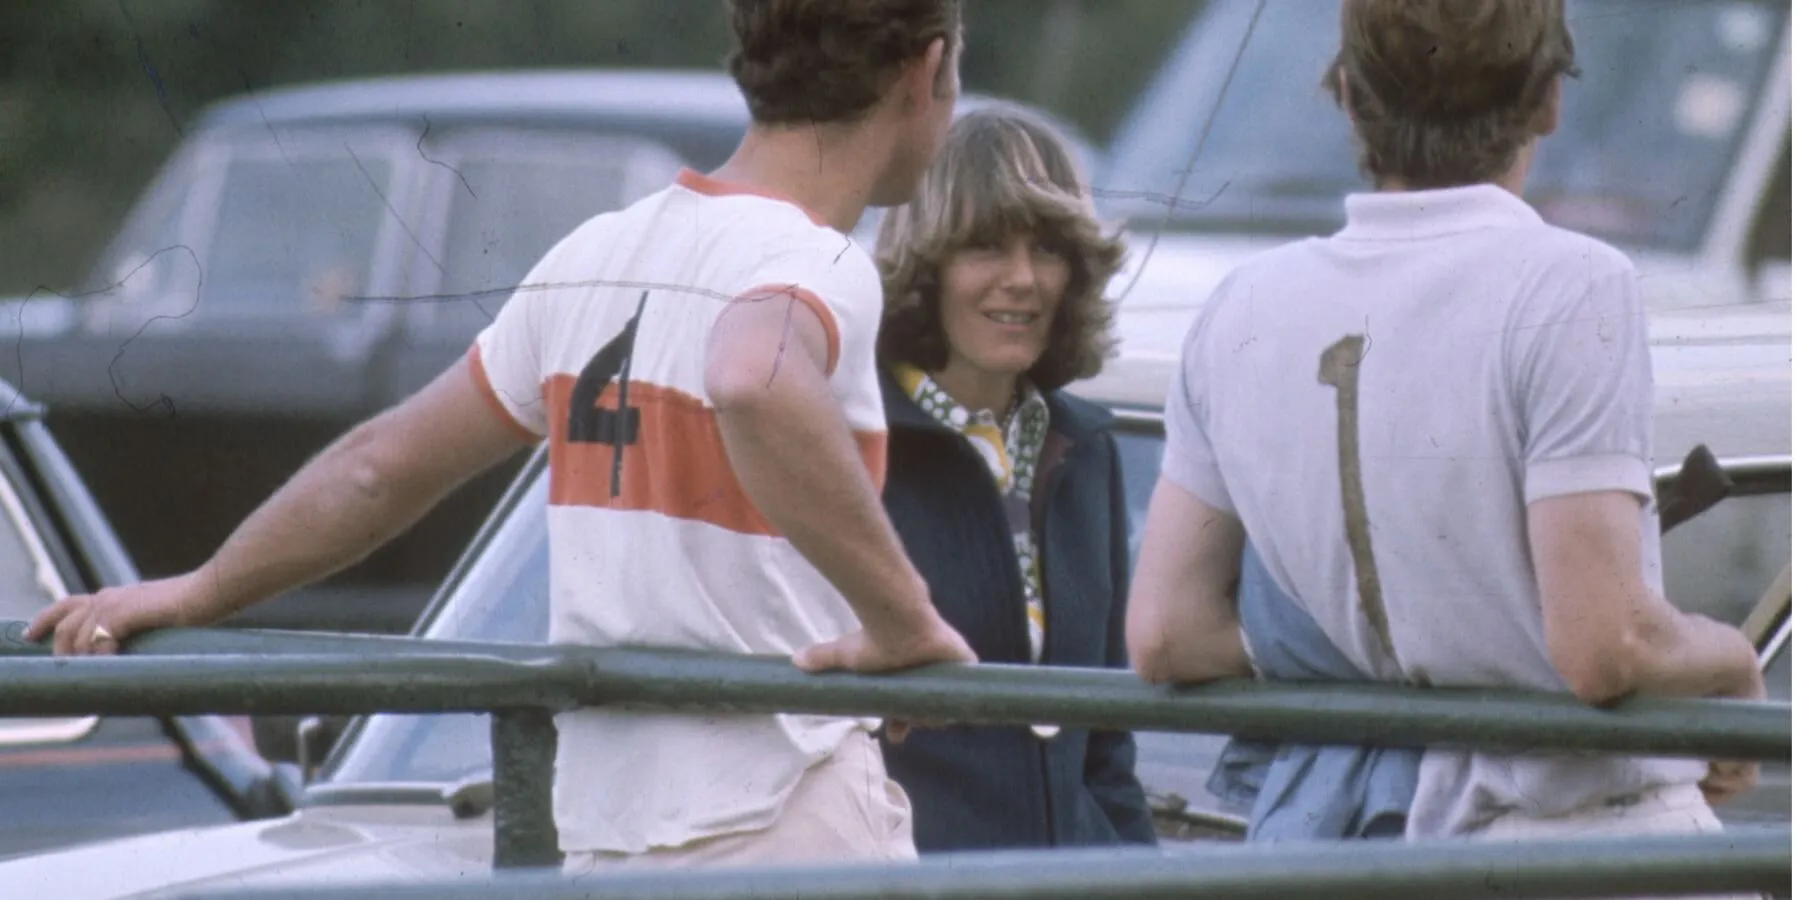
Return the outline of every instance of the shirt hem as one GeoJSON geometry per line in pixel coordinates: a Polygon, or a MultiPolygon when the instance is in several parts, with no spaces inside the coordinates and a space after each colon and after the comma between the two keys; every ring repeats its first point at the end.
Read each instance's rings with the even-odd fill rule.
{"type": "Polygon", "coordinates": [[[1534,462],[1528,465],[1525,475],[1525,498],[1527,503],[1550,497],[1589,492],[1612,491],[1628,492],[1644,499],[1653,498],[1649,466],[1642,458],[1629,454],[1605,454],[1534,462]]]}

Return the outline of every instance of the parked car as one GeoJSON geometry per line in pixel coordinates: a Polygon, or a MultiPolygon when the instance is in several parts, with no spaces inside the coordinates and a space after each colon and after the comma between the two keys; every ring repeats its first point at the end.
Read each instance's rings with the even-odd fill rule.
{"type": "MultiPolygon", "coordinates": [[[[288,813],[292,807],[291,782],[252,749],[249,739],[224,718],[214,717],[88,717],[0,720],[0,859],[69,844],[180,827],[210,826],[288,813]]],[[[0,381],[0,622],[29,619],[61,595],[137,580],[133,564],[45,424],[42,407],[0,381]]]]}
{"type": "MultiPolygon", "coordinates": [[[[351,425],[412,393],[462,353],[540,256],[580,222],[664,187],[682,165],[708,171],[729,158],[749,121],[748,109],[730,76],[716,71],[595,70],[467,73],[383,78],[300,86],[235,97],[205,109],[101,256],[82,292],[67,298],[44,295],[0,311],[0,330],[14,346],[0,369],[49,406],[73,458],[148,574],[169,574],[199,565],[249,511],[313,454],[351,425]]],[[[248,613],[241,624],[404,632],[517,468],[513,464],[476,481],[401,539],[330,582],[248,613]]],[[[1068,135],[1091,166],[1097,154],[1072,126],[1041,112],[1068,135]]],[[[998,101],[971,94],[959,106],[965,111],[998,101]]],[[[866,241],[877,217],[870,215],[858,235],[866,241]]]]}
{"type": "MultiPolygon", "coordinates": [[[[1792,448],[1791,90],[1791,5],[1774,0],[1644,5],[1640,0],[1569,0],[1567,11],[1582,74],[1565,84],[1560,127],[1539,146],[1524,196],[1549,220],[1619,245],[1636,263],[1649,312],[1657,395],[1655,456],[1659,465],[1676,464],[1696,444],[1705,442],[1722,457],[1790,453],[1792,448]]],[[[1344,194],[1368,189],[1355,164],[1353,133],[1320,81],[1340,38],[1334,9],[1311,3],[1211,0],[1202,6],[1108,145],[1097,189],[1107,214],[1127,223],[1131,258],[1113,286],[1127,359],[1100,375],[1097,391],[1156,402],[1193,317],[1227,271],[1252,254],[1303,236],[1329,233],[1342,225],[1344,194]]],[[[1786,498],[1764,498],[1719,509],[1668,550],[1668,590],[1677,597],[1708,598],[1721,618],[1742,617],[1789,555],[1792,522],[1786,498]]]]}
{"type": "MultiPolygon", "coordinates": [[[[487,716],[471,714],[381,714],[307,726],[322,743],[307,755],[324,761],[303,789],[298,810],[283,818],[111,840],[0,863],[0,883],[12,889],[76,900],[141,896],[171,888],[229,890],[318,884],[338,879],[442,878],[489,869],[492,854],[491,759],[487,716]]],[[[475,542],[469,547],[413,631],[419,638],[542,643],[547,637],[549,604],[546,452],[533,452],[475,542]]],[[[1231,835],[1235,812],[1214,807],[1201,788],[1224,740],[1212,736],[1141,733],[1138,773],[1155,800],[1158,825],[1170,853],[1231,835]]],[[[1157,409],[1107,395],[1088,383],[1081,390],[1116,409],[1133,522],[1141,524],[1160,454],[1161,424],[1157,409]]],[[[1750,618],[1769,674],[1771,698],[1787,701],[1791,692],[1790,591],[1781,589],[1750,618]]],[[[1789,822],[1792,799],[1785,766],[1765,765],[1761,787],[1728,808],[1730,828],[1789,822]]],[[[1785,476],[1792,464],[1783,458],[1762,461],[1785,476]]],[[[1775,489],[1792,489],[1777,477],[1775,489]]]]}

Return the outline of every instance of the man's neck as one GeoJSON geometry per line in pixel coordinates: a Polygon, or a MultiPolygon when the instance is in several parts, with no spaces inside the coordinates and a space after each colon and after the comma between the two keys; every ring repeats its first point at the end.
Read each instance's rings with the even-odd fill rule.
{"type": "MultiPolygon", "coordinates": [[[[1510,167],[1499,177],[1483,183],[1492,184],[1522,198],[1524,193],[1524,185],[1532,158],[1533,145],[1528,145],[1519,151],[1510,167]]],[[[1389,177],[1381,180],[1378,185],[1378,192],[1405,192],[1423,189],[1413,187],[1401,179],[1389,177]]]]}
{"type": "Polygon", "coordinates": [[[869,149],[878,143],[863,129],[793,127],[776,129],[753,126],[731,157],[711,175],[716,178],[749,186],[798,204],[837,230],[848,233],[856,226],[868,204],[883,160],[869,149]]]}

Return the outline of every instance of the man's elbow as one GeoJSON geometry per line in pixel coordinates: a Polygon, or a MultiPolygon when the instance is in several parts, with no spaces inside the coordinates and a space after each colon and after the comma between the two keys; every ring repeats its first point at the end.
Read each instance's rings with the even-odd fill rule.
{"type": "Polygon", "coordinates": [[[1604,707],[1615,703],[1636,691],[1641,657],[1652,651],[1642,636],[1627,629],[1607,640],[1560,648],[1553,645],[1551,649],[1551,662],[1575,698],[1589,706],[1604,707]]]}
{"type": "Polygon", "coordinates": [[[353,427],[328,452],[334,457],[328,465],[353,491],[355,496],[361,500],[379,503],[399,491],[404,491],[412,474],[406,462],[407,454],[387,416],[378,416],[353,427]]]}
{"type": "Polygon", "coordinates": [[[1172,668],[1167,661],[1167,654],[1161,647],[1156,648],[1133,648],[1129,655],[1132,669],[1141,679],[1150,684],[1157,685],[1171,684],[1175,679],[1172,668]]]}
{"type": "Polygon", "coordinates": [[[1632,693],[1635,687],[1630,668],[1621,662],[1612,660],[1595,660],[1590,662],[1567,667],[1561,673],[1571,693],[1582,703],[1597,707],[1610,706],[1632,693]]]}
{"type": "Polygon", "coordinates": [[[1133,671],[1145,682],[1155,685],[1171,684],[1181,680],[1179,668],[1175,663],[1177,656],[1176,649],[1166,634],[1161,632],[1146,633],[1144,628],[1128,629],[1126,639],[1128,661],[1133,671]]]}

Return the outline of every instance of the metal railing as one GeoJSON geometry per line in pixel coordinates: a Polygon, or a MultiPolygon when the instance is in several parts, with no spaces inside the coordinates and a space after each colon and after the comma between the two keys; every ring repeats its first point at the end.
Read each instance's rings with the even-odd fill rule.
{"type": "MultiPolygon", "coordinates": [[[[882,716],[974,724],[1056,723],[1076,727],[1215,733],[1316,743],[1456,746],[1493,750],[1568,750],[1785,761],[1792,755],[1791,710],[1787,703],[1637,698],[1601,711],[1564,696],[1519,691],[1234,681],[1178,689],[1148,686],[1129,672],[999,665],[927,667],[898,675],[804,674],[783,658],[668,651],[441,641],[377,636],[176,629],[142,635],[117,657],[56,658],[21,639],[23,622],[0,625],[0,716],[491,712],[494,766],[495,868],[554,867],[559,861],[550,804],[555,712],[585,706],[882,716]]],[[[1501,865],[1527,894],[1600,895],[1626,885],[1714,890],[1763,889],[1787,878],[1789,830],[1769,835],[1698,836],[1670,845],[1672,856],[1646,855],[1656,841],[1594,842],[1575,853],[1567,842],[1499,846],[1419,844],[1297,851],[1241,846],[1205,865],[1183,860],[1084,862],[1066,871],[1044,858],[996,869],[992,883],[975,879],[947,894],[937,888],[971,874],[966,860],[947,874],[929,866],[879,875],[768,874],[784,896],[875,896],[846,888],[866,875],[894,896],[1020,896],[1006,885],[1042,888],[1032,896],[1060,896],[1053,877],[1156,897],[1151,881],[1186,893],[1241,882],[1276,894],[1227,891],[1219,896],[1426,896],[1392,889],[1403,872],[1439,873],[1433,890],[1449,890],[1501,865]],[[1304,862],[1320,853],[1343,862],[1322,868],[1304,862]],[[1383,886],[1379,894],[1343,893],[1359,885],[1383,886]]],[[[554,896],[544,882],[497,879],[470,896],[504,896],[515,884],[525,895],[554,896]]],[[[734,876],[726,881],[677,880],[708,896],[750,896],[711,888],[753,884],[734,876]]]]}

